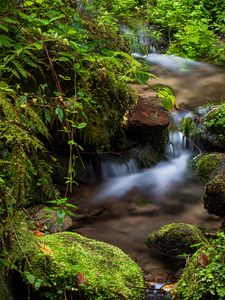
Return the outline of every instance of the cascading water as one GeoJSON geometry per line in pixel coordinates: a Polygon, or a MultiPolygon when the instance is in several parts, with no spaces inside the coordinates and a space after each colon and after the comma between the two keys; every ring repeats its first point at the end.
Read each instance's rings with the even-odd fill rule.
{"type": "MultiPolygon", "coordinates": [[[[98,189],[92,200],[95,202],[99,202],[106,201],[110,199],[120,198],[126,195],[130,191],[137,189],[150,197],[152,201],[160,201],[165,200],[167,193],[171,191],[176,184],[181,183],[184,179],[188,160],[191,154],[184,146],[185,139],[181,132],[174,130],[170,132],[169,141],[167,149],[168,161],[161,162],[154,167],[149,169],[138,170],[137,165],[134,159],[131,159],[124,162],[114,159],[107,160],[102,163],[102,175],[104,182],[98,189]]],[[[177,126],[182,117],[177,114],[174,115],[174,123],[177,126]]]]}

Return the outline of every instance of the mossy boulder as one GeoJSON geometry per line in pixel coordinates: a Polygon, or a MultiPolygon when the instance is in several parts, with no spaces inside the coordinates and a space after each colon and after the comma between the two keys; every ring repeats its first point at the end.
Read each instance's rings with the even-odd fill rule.
{"type": "Polygon", "coordinates": [[[37,293],[39,299],[55,299],[59,300],[64,299],[66,294],[69,299],[97,299],[101,300],[106,299],[135,299],[139,300],[143,298],[143,294],[144,282],[141,270],[133,260],[118,248],[109,244],[84,237],[78,234],[69,232],[61,232],[38,238],[38,243],[34,252],[29,256],[31,260],[32,269],[35,270],[35,275],[43,283],[37,293]]]}
{"type": "Polygon", "coordinates": [[[225,173],[221,172],[220,174],[216,176],[206,184],[202,197],[204,204],[205,210],[206,208],[209,213],[210,214],[215,214],[216,216],[223,217],[225,216],[225,173]]]}
{"type": "Polygon", "coordinates": [[[225,244],[225,238],[224,233],[219,233],[217,239],[210,239],[207,243],[197,250],[195,254],[192,257],[188,259],[186,266],[182,275],[176,286],[174,293],[174,299],[185,300],[221,300],[225,299],[225,264],[224,260],[225,244]]]}
{"type": "Polygon", "coordinates": [[[150,234],[146,242],[147,246],[155,253],[166,257],[171,258],[184,254],[189,254],[195,252],[194,244],[205,242],[205,238],[199,229],[193,225],[182,223],[171,223],[173,224],[168,224],[162,227],[157,231],[150,234]]]}
{"type": "Polygon", "coordinates": [[[199,156],[193,161],[193,166],[196,177],[202,181],[207,181],[211,179],[215,176],[219,174],[224,168],[225,170],[225,154],[223,153],[218,153],[214,152],[216,153],[206,153],[199,156]]]}
{"type": "Polygon", "coordinates": [[[223,152],[225,149],[225,104],[217,105],[210,105],[210,104],[198,108],[194,113],[190,113],[183,121],[183,130],[186,135],[190,138],[190,140],[202,150],[223,152]]]}

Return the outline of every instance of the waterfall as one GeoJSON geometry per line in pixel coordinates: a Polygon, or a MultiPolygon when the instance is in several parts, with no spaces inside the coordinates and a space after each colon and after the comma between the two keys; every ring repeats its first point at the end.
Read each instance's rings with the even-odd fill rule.
{"type": "Polygon", "coordinates": [[[111,159],[106,159],[102,161],[101,166],[101,170],[103,179],[106,179],[119,176],[124,176],[130,174],[135,173],[138,171],[138,167],[136,161],[133,159],[125,160],[125,161],[120,158],[109,158],[111,159]]]}
{"type": "MultiPolygon", "coordinates": [[[[181,183],[185,178],[186,167],[191,154],[185,147],[185,139],[181,132],[175,130],[171,131],[167,148],[168,160],[159,163],[152,168],[139,170],[134,159],[121,160],[113,158],[105,159],[102,163],[102,172],[103,182],[98,189],[92,200],[92,201],[97,202],[107,201],[109,199],[116,198],[120,198],[124,196],[129,192],[133,190],[138,190],[145,194],[149,195],[153,201],[162,201],[166,200],[166,194],[176,187],[176,184],[181,183]]],[[[174,122],[177,126],[183,117],[177,113],[173,116],[174,122]]]]}

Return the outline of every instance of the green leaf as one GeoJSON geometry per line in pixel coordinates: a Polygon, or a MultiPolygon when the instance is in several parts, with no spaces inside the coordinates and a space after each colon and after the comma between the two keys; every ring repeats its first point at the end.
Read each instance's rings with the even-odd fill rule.
{"type": "Polygon", "coordinates": [[[37,278],[34,284],[35,289],[37,290],[41,287],[43,280],[42,280],[38,278],[38,280],[37,278]]]}
{"type": "Polygon", "coordinates": [[[26,278],[29,284],[34,284],[35,282],[35,278],[36,280],[35,276],[31,275],[33,274],[27,273],[26,274],[26,278]]]}
{"type": "Polygon", "coordinates": [[[176,102],[176,98],[175,97],[170,89],[166,87],[167,88],[162,88],[157,91],[157,96],[162,100],[162,104],[166,109],[170,111],[171,110],[172,110],[176,102]]]}
{"type": "Polygon", "coordinates": [[[44,112],[45,123],[48,124],[46,123],[51,123],[51,112],[47,109],[45,109],[44,112]]]}
{"type": "Polygon", "coordinates": [[[63,221],[66,215],[66,213],[64,209],[60,209],[58,210],[57,211],[57,218],[60,224],[62,221],[63,221]]]}
{"type": "Polygon", "coordinates": [[[43,43],[41,42],[35,42],[34,44],[35,48],[37,48],[39,50],[43,49],[43,43]]]}
{"type": "Polygon", "coordinates": [[[8,48],[11,47],[11,39],[5,35],[3,34],[1,34],[0,37],[0,47],[4,47],[8,48]]]}
{"type": "Polygon", "coordinates": [[[62,108],[58,107],[55,109],[55,113],[58,118],[60,121],[61,122],[63,122],[64,118],[64,112],[62,108]]]}
{"type": "Polygon", "coordinates": [[[87,123],[83,122],[84,123],[72,124],[73,127],[79,128],[77,129],[82,129],[86,127],[87,125],[87,123]]]}

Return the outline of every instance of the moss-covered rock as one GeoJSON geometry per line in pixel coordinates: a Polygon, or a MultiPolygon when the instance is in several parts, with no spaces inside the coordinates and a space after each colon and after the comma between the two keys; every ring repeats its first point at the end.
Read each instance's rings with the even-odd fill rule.
{"type": "Polygon", "coordinates": [[[32,268],[35,272],[35,276],[41,280],[42,285],[37,293],[40,299],[56,299],[58,300],[65,299],[65,294],[71,299],[100,299],[134,299],[141,300],[143,291],[144,283],[142,273],[136,263],[118,248],[103,242],[99,242],[82,236],[78,234],[69,232],[64,232],[45,236],[38,239],[38,245],[34,252],[30,257],[32,268]]]}
{"type": "Polygon", "coordinates": [[[186,135],[191,139],[193,143],[203,150],[212,151],[216,151],[223,152],[225,149],[225,104],[217,105],[210,105],[210,104],[198,108],[194,113],[190,114],[184,119],[183,124],[183,130],[186,135]]]}
{"type": "Polygon", "coordinates": [[[224,233],[220,233],[217,239],[213,239],[208,242],[202,247],[189,259],[185,268],[183,274],[177,284],[174,296],[175,299],[184,300],[221,300],[225,299],[225,264],[224,260],[225,244],[225,238],[224,233]]]}
{"type": "Polygon", "coordinates": [[[150,234],[146,242],[149,248],[157,254],[162,255],[168,257],[175,257],[179,255],[192,253],[196,250],[192,246],[199,243],[205,242],[203,235],[200,230],[196,227],[192,225],[183,223],[171,223],[173,224],[168,224],[162,227],[157,231],[150,234]]]}
{"type": "Polygon", "coordinates": [[[223,153],[206,153],[197,157],[193,162],[193,166],[196,177],[203,181],[207,181],[211,179],[222,171],[225,167],[225,154],[223,153]]]}
{"type": "Polygon", "coordinates": [[[211,214],[214,214],[220,217],[224,217],[225,215],[225,173],[223,172],[216,176],[206,184],[202,197],[204,204],[205,209],[211,214]]]}

